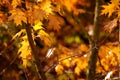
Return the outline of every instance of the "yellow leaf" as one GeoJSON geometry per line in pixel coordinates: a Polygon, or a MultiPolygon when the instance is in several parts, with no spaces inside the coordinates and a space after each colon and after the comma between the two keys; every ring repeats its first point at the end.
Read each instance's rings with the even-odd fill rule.
{"type": "Polygon", "coordinates": [[[107,13],[109,18],[114,12],[116,12],[119,8],[119,0],[112,0],[110,1],[112,2],[107,5],[103,5],[102,7],[104,8],[101,13],[102,15],[105,14],[106,15],[107,13]]]}
{"type": "Polygon", "coordinates": [[[68,59],[64,60],[63,59],[62,63],[64,66],[68,67],[72,66],[70,64],[70,60],[68,59]]]}
{"type": "Polygon", "coordinates": [[[43,29],[42,25],[43,25],[41,21],[37,22],[33,27],[33,28],[35,31],[38,30],[43,29]]]}
{"type": "Polygon", "coordinates": [[[12,9],[14,10],[10,10],[11,16],[8,17],[8,20],[14,20],[14,22],[18,27],[18,25],[22,25],[22,21],[26,23],[27,23],[27,19],[25,14],[22,10],[18,9],[12,9]]]}
{"type": "Polygon", "coordinates": [[[45,45],[47,46],[51,46],[52,42],[51,38],[50,37],[44,30],[40,30],[38,33],[40,36],[40,38],[43,42],[44,40],[45,45]]]}
{"type": "Polygon", "coordinates": [[[42,2],[41,5],[41,9],[45,11],[46,15],[48,15],[52,13],[51,2],[50,0],[46,0],[42,2]]]}
{"type": "Polygon", "coordinates": [[[55,68],[55,70],[57,73],[58,74],[62,74],[64,69],[62,65],[58,64],[55,68]]]}
{"type": "Polygon", "coordinates": [[[18,37],[20,37],[23,32],[25,32],[25,29],[22,29],[12,37],[13,40],[18,37]]]}
{"type": "Polygon", "coordinates": [[[27,39],[26,41],[27,36],[26,38],[26,34],[23,38],[23,41],[21,43],[21,47],[18,51],[19,54],[20,52],[20,56],[18,57],[21,57],[23,61],[23,66],[26,67],[28,62],[28,59],[32,59],[32,57],[29,57],[30,55],[33,56],[31,54],[31,50],[29,44],[27,39]]]}
{"type": "Polygon", "coordinates": [[[117,5],[113,4],[107,4],[109,5],[105,5],[101,6],[105,9],[102,10],[101,15],[105,14],[106,15],[107,13],[109,18],[113,13],[114,11],[115,13],[115,6],[117,5]]]}
{"type": "Polygon", "coordinates": [[[75,71],[74,69],[75,74],[79,75],[81,70],[80,69],[79,67],[75,67],[75,71]]]}

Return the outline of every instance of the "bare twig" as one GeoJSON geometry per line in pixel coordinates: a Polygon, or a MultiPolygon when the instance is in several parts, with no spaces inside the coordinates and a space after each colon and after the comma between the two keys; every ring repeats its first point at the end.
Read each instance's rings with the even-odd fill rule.
{"type": "Polygon", "coordinates": [[[18,54],[14,57],[14,58],[8,65],[8,66],[3,69],[0,73],[0,75],[1,75],[6,72],[6,71],[15,61],[18,57],[20,53],[18,54]]]}

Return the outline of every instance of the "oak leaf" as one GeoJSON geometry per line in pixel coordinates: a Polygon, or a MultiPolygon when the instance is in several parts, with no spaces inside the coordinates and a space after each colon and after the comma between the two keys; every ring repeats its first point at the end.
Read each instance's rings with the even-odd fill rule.
{"type": "Polygon", "coordinates": [[[119,10],[119,4],[120,6],[119,0],[111,0],[111,3],[108,3],[108,5],[104,5],[101,7],[105,8],[101,11],[101,15],[105,14],[106,15],[107,13],[109,18],[113,13],[117,12],[118,8],[119,10]]]}
{"type": "Polygon", "coordinates": [[[58,17],[52,14],[51,13],[48,17],[49,22],[48,25],[48,29],[52,29],[56,31],[60,31],[58,30],[62,27],[60,27],[60,22],[57,20],[59,20],[58,17]]]}
{"type": "Polygon", "coordinates": [[[26,12],[28,20],[28,22],[32,25],[34,25],[36,21],[43,20],[44,16],[45,16],[45,12],[36,6],[36,7],[33,8],[33,10],[29,10],[26,12]]]}
{"type": "Polygon", "coordinates": [[[27,36],[26,35],[22,37],[23,41],[21,43],[21,47],[18,51],[19,54],[20,52],[20,56],[18,57],[21,57],[23,62],[23,66],[26,67],[28,62],[28,59],[32,59],[31,51],[28,40],[27,41],[27,36]],[[31,54],[31,58],[30,56],[31,54]]]}
{"type": "Polygon", "coordinates": [[[9,22],[10,20],[14,20],[14,22],[18,27],[18,25],[22,25],[22,20],[24,23],[28,23],[27,22],[26,14],[21,10],[16,8],[17,9],[10,10],[11,15],[8,17],[9,22]]]}

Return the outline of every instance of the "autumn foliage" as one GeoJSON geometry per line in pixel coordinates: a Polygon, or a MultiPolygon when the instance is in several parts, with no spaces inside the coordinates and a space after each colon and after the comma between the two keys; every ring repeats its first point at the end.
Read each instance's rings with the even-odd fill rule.
{"type": "Polygon", "coordinates": [[[120,33],[118,29],[119,29],[120,19],[119,21],[120,15],[120,0],[112,0],[106,4],[104,0],[100,0],[101,4],[100,9],[100,15],[99,15],[101,19],[100,30],[99,43],[95,44],[95,46],[91,49],[91,42],[95,42],[97,40],[92,40],[93,30],[93,23],[95,3],[94,0],[91,1],[87,0],[0,0],[0,65],[1,63],[0,70],[0,80],[6,80],[4,79],[13,80],[42,80],[41,78],[42,70],[47,80],[86,80],[87,71],[89,63],[90,51],[95,48],[98,48],[98,52],[96,72],[94,79],[101,80],[113,79],[115,78],[120,79],[120,77],[118,74],[120,70],[119,67],[120,62],[119,37],[120,33]],[[32,49],[33,46],[30,45],[30,39],[28,35],[27,28],[31,30],[30,34],[33,41],[34,46],[35,44],[36,54],[32,49]],[[36,60],[39,60],[42,69],[40,71],[40,66],[38,65],[36,60]],[[110,77],[108,74],[111,72],[110,77]],[[38,56],[34,56],[34,54],[37,55],[38,56]]]}

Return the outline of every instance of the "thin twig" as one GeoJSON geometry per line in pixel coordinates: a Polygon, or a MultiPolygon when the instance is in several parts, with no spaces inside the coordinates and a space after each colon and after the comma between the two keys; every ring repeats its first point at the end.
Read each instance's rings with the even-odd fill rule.
{"type": "Polygon", "coordinates": [[[6,71],[15,61],[20,54],[21,53],[17,54],[14,58],[8,65],[8,66],[3,69],[0,73],[0,75],[1,75],[6,72],[6,71]]]}
{"type": "Polygon", "coordinates": [[[26,69],[23,69],[23,72],[24,70],[26,80],[29,80],[27,76],[26,69]]]}
{"type": "Polygon", "coordinates": [[[36,65],[37,65],[37,69],[39,70],[39,73],[41,77],[41,80],[46,80],[46,77],[43,70],[43,65],[42,65],[38,55],[38,53],[37,55],[38,51],[34,43],[33,36],[32,38],[31,26],[28,22],[28,24],[23,23],[24,27],[25,27],[28,39],[29,44],[31,48],[32,54],[33,57],[36,65]]]}
{"type": "Polygon", "coordinates": [[[56,64],[60,64],[58,63],[61,62],[67,59],[72,58],[81,57],[85,55],[86,54],[88,53],[80,53],[82,54],[78,54],[71,56],[65,58],[60,60],[56,63],[54,63],[45,71],[48,72],[49,71],[56,66],[58,65],[56,64]]]}

